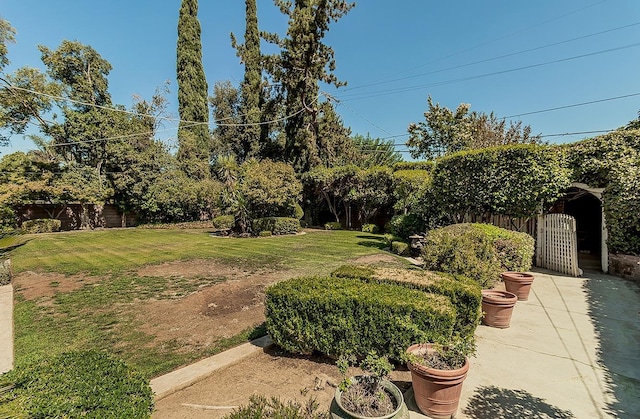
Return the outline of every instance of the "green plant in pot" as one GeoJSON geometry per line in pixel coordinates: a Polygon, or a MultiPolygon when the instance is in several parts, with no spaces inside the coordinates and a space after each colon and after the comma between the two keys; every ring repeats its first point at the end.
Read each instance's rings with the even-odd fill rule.
{"type": "Polygon", "coordinates": [[[354,357],[343,356],[338,359],[337,365],[344,378],[336,390],[334,401],[331,406],[331,414],[333,418],[353,418],[362,419],[367,418],[388,419],[406,419],[410,417],[400,389],[387,378],[393,367],[386,357],[379,357],[371,352],[359,365],[366,375],[347,377],[348,368],[355,362],[354,357]]]}
{"type": "Polygon", "coordinates": [[[469,356],[475,355],[475,340],[471,337],[466,338],[458,338],[445,345],[427,343],[411,345],[406,352],[407,365],[411,372],[414,394],[417,405],[421,412],[432,418],[441,419],[454,417],[458,408],[463,382],[466,378],[469,368],[469,356]]]}

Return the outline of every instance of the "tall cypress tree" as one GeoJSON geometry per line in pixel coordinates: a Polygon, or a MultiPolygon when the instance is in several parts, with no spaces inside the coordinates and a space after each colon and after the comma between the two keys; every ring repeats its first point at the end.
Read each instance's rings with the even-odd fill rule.
{"type": "Polygon", "coordinates": [[[245,66],[244,79],[241,86],[241,100],[239,112],[243,124],[247,124],[241,130],[241,155],[238,156],[239,160],[259,156],[261,149],[261,139],[262,131],[259,124],[262,119],[261,107],[264,101],[263,96],[262,63],[262,57],[260,47],[260,36],[258,24],[256,0],[245,0],[246,10],[246,26],[243,45],[238,45],[233,34],[231,34],[233,48],[237,49],[237,54],[245,66]]]}
{"type": "Polygon", "coordinates": [[[209,116],[208,101],[208,87],[202,63],[201,28],[197,17],[198,7],[198,0],[182,0],[179,16],[178,26],[177,57],[178,109],[181,122],[178,131],[179,148],[177,157],[184,172],[194,179],[204,179],[210,176],[209,166],[210,136],[208,125],[209,116]]]}

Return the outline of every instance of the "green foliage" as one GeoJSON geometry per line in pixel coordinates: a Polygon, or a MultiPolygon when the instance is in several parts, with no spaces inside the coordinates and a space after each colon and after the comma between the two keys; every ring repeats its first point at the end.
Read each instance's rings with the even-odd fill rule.
{"type": "Polygon", "coordinates": [[[434,103],[429,95],[428,100],[428,110],[424,113],[425,121],[417,124],[411,123],[408,129],[410,136],[407,142],[413,158],[423,157],[429,160],[452,153],[464,150],[477,149],[501,145],[514,144],[537,144],[542,142],[540,136],[532,136],[530,126],[523,127],[520,121],[506,125],[506,120],[500,120],[492,112],[488,115],[484,113],[470,112],[470,104],[461,103],[455,111],[434,103]]]}
{"type": "Polygon", "coordinates": [[[178,135],[179,147],[177,156],[183,170],[190,179],[204,179],[209,178],[209,155],[210,145],[208,125],[209,112],[208,105],[208,87],[202,61],[201,30],[200,23],[197,16],[198,10],[198,0],[182,0],[180,9],[178,22],[177,59],[176,63],[177,73],[176,77],[178,86],[178,109],[180,120],[178,135]]]}
{"type": "Polygon", "coordinates": [[[376,215],[379,210],[390,202],[392,193],[392,172],[390,168],[377,166],[367,169],[359,170],[356,176],[355,185],[349,192],[347,200],[356,204],[359,210],[359,217],[363,222],[368,223],[376,215]]]}
{"type": "Polygon", "coordinates": [[[318,404],[312,399],[308,400],[305,405],[301,405],[298,401],[289,401],[285,403],[278,398],[274,397],[269,400],[265,397],[261,395],[251,395],[249,404],[241,407],[224,417],[224,419],[330,419],[329,412],[318,412],[318,404]]]}
{"type": "Polygon", "coordinates": [[[481,288],[477,281],[464,276],[437,272],[431,272],[418,269],[394,269],[379,267],[373,267],[361,265],[344,265],[333,272],[331,276],[356,279],[367,282],[378,282],[400,284],[405,287],[439,295],[447,296],[456,310],[456,324],[453,331],[456,336],[473,336],[480,319],[481,299],[481,288]]]}
{"type": "Polygon", "coordinates": [[[411,235],[424,233],[426,228],[424,220],[415,213],[411,213],[404,215],[394,215],[387,226],[387,230],[392,234],[399,237],[406,242],[411,235]]]}
{"type": "Polygon", "coordinates": [[[342,164],[347,164],[354,161],[358,166],[365,169],[379,166],[392,167],[397,163],[402,161],[402,157],[400,153],[395,150],[392,140],[384,140],[377,138],[371,138],[368,133],[367,136],[357,134],[351,137],[354,149],[354,155],[345,157],[349,159],[342,162],[342,164]]]}
{"type": "Polygon", "coordinates": [[[36,219],[32,220],[27,220],[23,222],[22,227],[23,232],[30,234],[45,233],[57,232],[60,231],[61,224],[61,220],[49,219],[36,219]]]}
{"type": "Polygon", "coordinates": [[[264,218],[254,219],[252,222],[252,227],[253,231],[260,232],[268,231],[275,235],[296,234],[300,229],[300,224],[299,219],[283,217],[266,217],[264,218]]]}
{"type": "Polygon", "coordinates": [[[633,255],[640,255],[640,155],[634,162],[630,159],[614,171],[613,179],[608,185],[603,195],[604,207],[608,232],[608,244],[610,252],[633,255]]]}
{"type": "Polygon", "coordinates": [[[291,166],[281,162],[274,162],[267,159],[260,161],[252,159],[243,163],[240,168],[240,175],[238,191],[245,199],[249,216],[253,218],[270,217],[291,217],[295,215],[297,210],[296,206],[299,200],[302,189],[302,185],[291,166]]]}
{"type": "Polygon", "coordinates": [[[619,130],[597,137],[564,146],[561,151],[565,151],[567,163],[572,172],[571,179],[575,182],[585,183],[591,187],[606,187],[618,172],[614,169],[624,167],[640,157],[640,130],[619,130]]]}
{"type": "Polygon", "coordinates": [[[433,170],[434,165],[434,161],[413,161],[409,162],[398,162],[393,165],[392,168],[394,172],[398,171],[417,170],[423,170],[429,172],[433,170]]]}
{"type": "Polygon", "coordinates": [[[463,275],[475,280],[484,288],[491,288],[500,278],[500,273],[507,270],[526,271],[530,269],[534,251],[534,239],[524,233],[514,232],[490,225],[474,224],[455,224],[443,228],[432,230],[427,234],[423,251],[425,269],[463,275]]]}
{"type": "Polygon", "coordinates": [[[407,243],[399,241],[395,241],[391,243],[391,252],[398,255],[403,256],[410,256],[410,251],[409,246],[407,243]]]}
{"type": "Polygon", "coordinates": [[[267,329],[274,342],[286,350],[295,353],[310,353],[316,350],[329,355],[352,354],[358,357],[364,357],[372,350],[383,356],[400,361],[405,350],[411,343],[419,341],[439,341],[450,339],[455,323],[456,310],[446,297],[428,293],[391,283],[367,283],[349,278],[325,277],[308,277],[284,281],[270,287],[266,291],[266,304],[267,329]]]}
{"type": "Polygon", "coordinates": [[[386,233],[383,235],[383,239],[386,247],[391,248],[393,242],[404,242],[403,238],[390,233],[386,233]]]}
{"type": "Polygon", "coordinates": [[[327,222],[326,224],[325,222],[324,229],[327,230],[342,230],[342,224],[339,222],[327,222]]]}
{"type": "Polygon", "coordinates": [[[483,214],[487,213],[523,217],[535,216],[548,204],[554,202],[569,185],[569,174],[567,169],[563,167],[561,156],[551,147],[532,145],[515,145],[498,147],[455,153],[437,161],[433,177],[433,192],[439,206],[456,220],[468,213],[483,214]]]}
{"type": "Polygon", "coordinates": [[[379,233],[379,227],[375,224],[363,224],[361,228],[362,233],[363,232],[375,234],[379,233]]]}
{"type": "Polygon", "coordinates": [[[70,352],[51,358],[41,359],[32,363],[18,367],[13,371],[1,377],[0,382],[14,386],[9,390],[0,394],[0,416],[7,413],[12,417],[38,418],[51,417],[75,417],[98,418],[112,417],[125,418],[149,418],[153,409],[153,395],[148,381],[137,372],[122,362],[102,352],[94,351],[70,352]]]}
{"type": "Polygon", "coordinates": [[[274,234],[270,231],[260,231],[258,234],[259,237],[270,237],[274,234]]]}
{"type": "Polygon", "coordinates": [[[10,284],[12,280],[13,276],[11,264],[11,259],[6,259],[2,258],[0,261],[0,286],[10,284]]]}
{"type": "Polygon", "coordinates": [[[214,228],[221,229],[230,229],[234,227],[235,223],[235,219],[233,215],[223,215],[215,217],[212,221],[213,225],[214,228]]]}

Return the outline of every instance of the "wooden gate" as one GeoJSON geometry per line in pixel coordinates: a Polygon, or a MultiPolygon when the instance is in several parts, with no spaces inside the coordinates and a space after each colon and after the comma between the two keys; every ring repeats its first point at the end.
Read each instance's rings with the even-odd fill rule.
{"type": "Polygon", "coordinates": [[[536,266],[577,277],[583,273],[578,266],[578,259],[576,229],[576,222],[574,217],[564,214],[548,214],[539,216],[537,227],[536,266]]]}

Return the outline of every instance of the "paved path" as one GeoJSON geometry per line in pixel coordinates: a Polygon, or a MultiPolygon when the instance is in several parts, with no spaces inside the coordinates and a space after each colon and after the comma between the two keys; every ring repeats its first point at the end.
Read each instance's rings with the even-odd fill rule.
{"type": "Polygon", "coordinates": [[[13,337],[13,289],[11,284],[0,286],[0,374],[8,371],[12,369],[14,360],[13,337]]]}
{"type": "MultiPolygon", "coordinates": [[[[476,333],[478,346],[476,357],[471,359],[471,368],[464,386],[457,417],[481,419],[496,418],[640,418],[640,287],[637,283],[589,271],[581,278],[566,277],[540,270],[534,272],[535,277],[529,301],[517,303],[509,329],[501,329],[479,326],[476,333]]],[[[215,377],[216,362],[204,361],[204,368],[192,368],[195,374],[215,377]]],[[[423,418],[413,403],[410,389],[407,395],[411,418],[423,418]]],[[[232,350],[224,355],[228,360],[241,355],[249,348],[243,347],[232,350]]],[[[172,398],[179,400],[182,392],[178,391],[172,398]]],[[[262,345],[251,345],[255,352],[262,345]]],[[[190,382],[195,386],[199,385],[196,379],[190,382]]],[[[184,380],[175,384],[184,387],[184,380]]]]}

